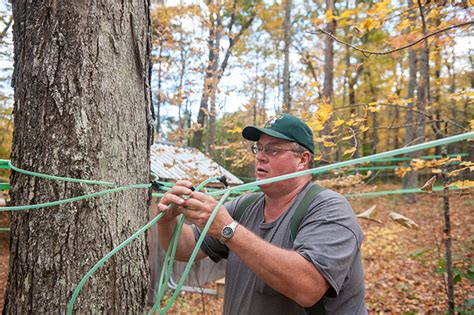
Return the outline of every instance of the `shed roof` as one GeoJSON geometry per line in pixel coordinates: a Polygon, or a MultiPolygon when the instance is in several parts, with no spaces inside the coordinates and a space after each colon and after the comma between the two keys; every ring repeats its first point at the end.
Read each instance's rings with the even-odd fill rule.
{"type": "Polygon", "coordinates": [[[195,148],[187,147],[178,147],[170,143],[156,142],[151,147],[151,171],[158,175],[160,180],[171,181],[176,181],[180,179],[195,179],[200,181],[215,176],[226,176],[229,184],[234,185],[238,185],[243,183],[241,180],[228,171],[211,159],[195,148]]]}

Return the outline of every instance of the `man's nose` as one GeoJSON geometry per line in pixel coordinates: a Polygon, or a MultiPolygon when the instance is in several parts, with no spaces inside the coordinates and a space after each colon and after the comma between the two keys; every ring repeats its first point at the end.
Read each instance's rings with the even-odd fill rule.
{"type": "Polygon", "coordinates": [[[268,158],[267,154],[266,154],[265,150],[261,149],[263,150],[257,151],[256,155],[256,159],[260,161],[265,160],[269,159],[268,158]]]}

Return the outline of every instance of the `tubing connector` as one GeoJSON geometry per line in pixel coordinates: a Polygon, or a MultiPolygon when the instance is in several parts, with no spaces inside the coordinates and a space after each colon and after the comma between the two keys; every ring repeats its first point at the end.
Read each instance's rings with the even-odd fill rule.
{"type": "Polygon", "coordinates": [[[225,187],[226,189],[229,185],[228,184],[227,177],[225,175],[221,175],[223,176],[220,176],[217,180],[222,183],[225,187]]]}

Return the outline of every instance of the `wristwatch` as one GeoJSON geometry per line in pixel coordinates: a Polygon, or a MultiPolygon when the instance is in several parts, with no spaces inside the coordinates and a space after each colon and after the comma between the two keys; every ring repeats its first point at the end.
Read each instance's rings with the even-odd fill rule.
{"type": "Polygon", "coordinates": [[[219,240],[222,244],[225,244],[225,242],[232,238],[238,225],[239,225],[239,222],[238,222],[234,220],[234,221],[227,225],[222,228],[221,233],[219,240]]]}

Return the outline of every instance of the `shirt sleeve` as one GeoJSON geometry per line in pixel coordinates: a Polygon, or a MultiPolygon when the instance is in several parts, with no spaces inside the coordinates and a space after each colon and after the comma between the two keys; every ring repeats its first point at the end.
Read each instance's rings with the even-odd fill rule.
{"type": "MultiPolygon", "coordinates": [[[[222,259],[227,259],[229,251],[228,247],[223,244],[217,239],[209,236],[205,236],[203,243],[201,245],[201,249],[208,255],[210,259],[216,262],[220,261],[222,259]]],[[[230,202],[224,204],[224,206],[229,212],[232,215],[235,210],[238,201],[237,199],[230,202]]],[[[197,226],[193,225],[191,227],[193,231],[196,242],[199,238],[201,236],[202,232],[197,226]]]]}
{"type": "Polygon", "coordinates": [[[321,274],[328,282],[332,288],[327,293],[328,296],[338,296],[345,279],[348,275],[353,262],[359,251],[359,238],[356,234],[356,228],[357,223],[351,207],[343,197],[332,192],[321,196],[312,203],[310,211],[305,217],[296,236],[293,248],[308,261],[312,262],[321,274]]]}

